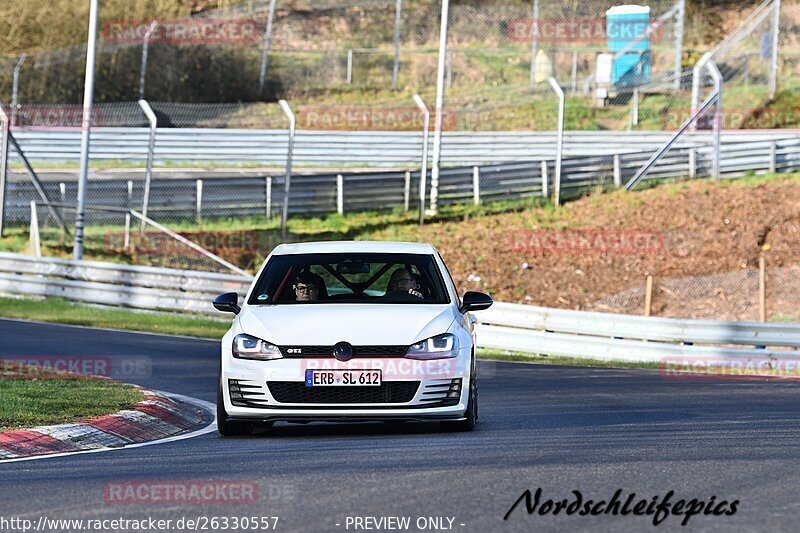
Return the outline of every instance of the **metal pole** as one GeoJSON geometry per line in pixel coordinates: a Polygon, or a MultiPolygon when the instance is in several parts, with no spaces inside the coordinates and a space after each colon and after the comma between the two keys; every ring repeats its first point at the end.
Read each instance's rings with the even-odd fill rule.
{"type": "Polygon", "coordinates": [[[681,85],[682,63],[683,39],[685,11],[685,0],[679,0],[678,5],[678,10],[675,16],[675,21],[676,25],[675,32],[675,50],[674,79],[674,89],[679,90],[681,85]]]}
{"type": "Polygon", "coordinates": [[[538,52],[539,22],[539,0],[533,0],[533,7],[532,36],[531,54],[530,75],[530,82],[529,82],[531,91],[535,91],[535,63],[538,52]]]}
{"type": "Polygon", "coordinates": [[[27,55],[23,53],[15,66],[13,71],[12,90],[11,113],[11,123],[15,125],[16,121],[15,120],[18,108],[18,100],[19,78],[21,68],[26,59],[27,55]]]}
{"type": "Polygon", "coordinates": [[[574,94],[577,92],[577,62],[578,54],[577,50],[573,50],[572,57],[571,83],[571,93],[574,94]]]}
{"type": "Polygon", "coordinates": [[[773,7],[772,30],[772,39],[769,84],[769,98],[774,100],[777,90],[778,58],[779,36],[780,10],[780,0],[775,0],[773,7]]]}
{"type": "Polygon", "coordinates": [[[402,0],[396,0],[395,28],[394,43],[394,60],[393,67],[392,90],[397,90],[398,86],[399,68],[399,56],[401,32],[402,6],[402,0]]]}
{"type": "Polygon", "coordinates": [[[274,15],[276,0],[270,0],[268,18],[265,34],[264,46],[259,73],[259,85],[258,94],[259,98],[263,97],[263,93],[265,85],[266,75],[272,30],[273,26],[274,15]]]}
{"type": "MultiPolygon", "coordinates": [[[[143,196],[143,202],[142,213],[143,217],[147,218],[149,204],[155,144],[156,139],[157,117],[148,103],[144,100],[139,100],[139,105],[143,111],[149,122],[149,130],[148,147],[146,163],[145,182],[143,196]]],[[[145,232],[145,219],[141,220],[140,232],[145,232]]]]}
{"type": "Polygon", "coordinates": [[[0,104],[0,130],[2,133],[2,138],[0,138],[0,237],[4,237],[6,212],[5,208],[7,185],[7,174],[8,152],[10,129],[10,118],[0,104]]]}
{"type": "Polygon", "coordinates": [[[88,182],[88,175],[91,117],[93,101],[94,77],[98,17],[98,0],[90,0],[90,11],[84,88],[81,139],[80,169],[78,185],[77,199],[76,222],[73,253],[74,259],[79,260],[83,259],[85,213],[88,182]]]}
{"type": "Polygon", "coordinates": [[[554,203],[557,208],[560,204],[562,158],[563,144],[564,111],[565,103],[564,93],[554,77],[550,77],[548,81],[551,87],[558,97],[559,101],[556,150],[555,170],[554,203]]]}
{"type": "Polygon", "coordinates": [[[713,148],[712,171],[712,176],[715,181],[719,181],[720,177],[720,160],[721,138],[721,132],[723,93],[723,78],[714,61],[709,61],[707,66],[714,81],[716,97],[716,102],[713,132],[713,148]]]}
{"type": "Polygon", "coordinates": [[[445,81],[445,65],[447,53],[447,35],[449,4],[449,0],[442,0],[440,31],[440,37],[438,57],[437,82],[435,107],[434,128],[433,155],[431,178],[430,209],[433,214],[437,212],[439,176],[440,172],[441,144],[445,81]]]}
{"type": "Polygon", "coordinates": [[[632,98],[633,98],[632,107],[632,125],[638,127],[639,121],[639,89],[634,87],[632,98]]]}
{"type": "Polygon", "coordinates": [[[145,84],[149,45],[150,39],[153,32],[158,25],[158,21],[154,20],[149,27],[144,36],[143,41],[140,73],[139,94],[139,99],[142,100],[145,98],[145,84]]]}
{"type": "Polygon", "coordinates": [[[353,50],[348,48],[347,55],[346,81],[348,85],[352,84],[353,59],[353,50]]]}
{"type": "Polygon", "coordinates": [[[423,114],[422,154],[421,158],[419,196],[419,224],[423,225],[424,221],[427,169],[429,137],[430,112],[419,95],[415,94],[413,98],[417,106],[423,114]]]}
{"type": "Polygon", "coordinates": [[[281,231],[282,240],[286,241],[287,233],[287,225],[289,205],[290,187],[292,168],[292,160],[294,144],[296,123],[294,114],[289,105],[285,100],[281,99],[279,105],[289,121],[289,132],[287,152],[285,180],[284,185],[284,193],[282,210],[281,231]]]}
{"type": "MultiPolygon", "coordinates": [[[[711,57],[711,53],[707,51],[693,67],[692,84],[691,111],[693,115],[698,109],[701,77],[704,67],[711,57]]],[[[692,124],[692,130],[696,129],[694,124],[692,124]]]]}

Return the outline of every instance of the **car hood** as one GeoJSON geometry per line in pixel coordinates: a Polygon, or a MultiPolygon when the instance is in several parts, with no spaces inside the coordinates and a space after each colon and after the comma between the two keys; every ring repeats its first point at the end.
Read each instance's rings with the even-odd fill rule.
{"type": "Polygon", "coordinates": [[[342,341],[355,345],[409,345],[428,337],[446,332],[457,316],[451,305],[413,304],[295,304],[291,305],[245,307],[239,316],[239,323],[241,331],[278,345],[332,345],[342,341]]]}

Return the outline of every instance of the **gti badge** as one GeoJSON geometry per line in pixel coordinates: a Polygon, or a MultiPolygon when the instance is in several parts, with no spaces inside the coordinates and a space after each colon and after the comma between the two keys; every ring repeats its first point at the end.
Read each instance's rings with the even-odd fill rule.
{"type": "Polygon", "coordinates": [[[332,351],[335,358],[340,361],[345,362],[350,360],[353,356],[353,346],[346,342],[340,342],[335,344],[332,351]]]}
{"type": "Polygon", "coordinates": [[[300,348],[288,348],[287,351],[287,353],[292,354],[300,354],[302,353],[302,349],[300,348]]]}

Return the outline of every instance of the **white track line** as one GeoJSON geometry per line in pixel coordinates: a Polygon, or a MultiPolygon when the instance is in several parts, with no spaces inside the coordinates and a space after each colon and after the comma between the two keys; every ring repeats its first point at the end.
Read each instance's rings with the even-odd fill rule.
{"type": "Polygon", "coordinates": [[[136,443],[120,447],[112,447],[61,453],[16,458],[0,460],[0,464],[15,462],[27,461],[69,456],[83,454],[114,451],[141,447],[177,441],[191,438],[216,431],[217,427],[216,412],[216,406],[210,402],[187,396],[159,391],[154,391],[163,395],[195,406],[205,410],[212,415],[213,421],[208,425],[200,429],[185,434],[177,435],[156,440],[140,443],[136,443]]]}

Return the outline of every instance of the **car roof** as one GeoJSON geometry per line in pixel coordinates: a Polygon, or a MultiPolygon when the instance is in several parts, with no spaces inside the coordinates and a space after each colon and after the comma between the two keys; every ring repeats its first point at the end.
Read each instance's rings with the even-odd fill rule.
{"type": "Polygon", "coordinates": [[[386,241],[326,241],[322,242],[310,242],[290,244],[281,244],[272,251],[273,255],[329,253],[397,253],[430,255],[435,253],[434,247],[427,243],[398,242],[386,241]]]}

